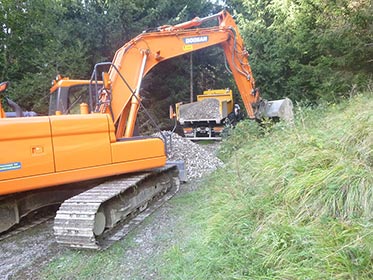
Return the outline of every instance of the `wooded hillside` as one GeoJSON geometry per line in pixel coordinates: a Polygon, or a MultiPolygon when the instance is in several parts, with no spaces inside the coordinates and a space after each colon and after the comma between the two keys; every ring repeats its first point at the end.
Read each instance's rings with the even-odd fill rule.
{"type": "MultiPolygon", "coordinates": [[[[0,81],[11,81],[8,95],[25,109],[43,113],[47,112],[50,82],[57,74],[82,79],[89,79],[94,63],[111,60],[115,51],[126,42],[144,30],[166,24],[174,24],[192,19],[196,16],[203,17],[226,8],[236,16],[251,56],[251,63],[259,88],[266,99],[274,99],[287,96],[296,101],[316,102],[320,100],[335,101],[350,94],[369,80],[373,69],[372,6],[369,0],[346,1],[270,0],[229,0],[225,1],[163,0],[159,1],[141,0],[114,1],[110,0],[24,0],[0,0],[0,20],[2,28],[0,35],[0,81]]],[[[179,101],[189,101],[189,55],[162,63],[149,74],[144,84],[143,95],[147,104],[157,117],[166,118],[169,105],[179,101]]],[[[194,87],[195,94],[209,88],[235,87],[224,65],[223,55],[219,47],[193,53],[194,87]]]]}

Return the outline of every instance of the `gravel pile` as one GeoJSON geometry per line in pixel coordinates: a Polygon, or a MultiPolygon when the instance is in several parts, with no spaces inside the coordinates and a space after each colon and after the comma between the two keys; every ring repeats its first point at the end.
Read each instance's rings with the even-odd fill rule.
{"type": "Polygon", "coordinates": [[[180,122],[182,122],[188,120],[211,119],[220,119],[220,108],[219,110],[220,103],[218,99],[213,98],[209,98],[198,102],[195,102],[188,104],[181,105],[179,109],[180,115],[180,122]]]}
{"type": "MultiPolygon", "coordinates": [[[[199,178],[211,172],[219,167],[223,165],[223,162],[214,155],[214,152],[206,150],[199,145],[195,143],[176,134],[169,131],[162,131],[167,137],[167,146],[169,151],[168,160],[172,161],[183,160],[185,164],[186,174],[188,180],[199,178]]],[[[162,138],[158,132],[155,136],[162,138]]]]}

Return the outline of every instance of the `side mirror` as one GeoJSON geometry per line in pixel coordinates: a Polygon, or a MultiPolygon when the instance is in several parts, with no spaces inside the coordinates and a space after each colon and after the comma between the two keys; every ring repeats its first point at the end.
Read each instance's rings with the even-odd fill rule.
{"type": "Polygon", "coordinates": [[[9,82],[4,82],[0,84],[0,92],[3,92],[8,88],[9,82]]]}

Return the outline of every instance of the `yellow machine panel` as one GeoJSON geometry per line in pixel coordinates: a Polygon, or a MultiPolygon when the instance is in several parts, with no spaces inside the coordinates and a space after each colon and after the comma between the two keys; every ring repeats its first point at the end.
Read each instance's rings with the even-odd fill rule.
{"type": "Polygon", "coordinates": [[[97,166],[111,163],[111,155],[108,116],[105,114],[94,114],[90,115],[51,116],[52,139],[54,148],[56,173],[57,172],[97,166]]]}
{"type": "Polygon", "coordinates": [[[127,142],[126,140],[117,142],[112,144],[112,153],[113,163],[117,163],[125,161],[130,161],[146,159],[157,158],[165,158],[164,145],[162,140],[158,138],[146,138],[142,139],[136,140],[131,139],[127,142]]]}
{"type": "Polygon", "coordinates": [[[2,119],[0,129],[0,180],[50,173],[54,172],[53,154],[49,117],[36,117],[34,118],[16,118],[2,119]]]}

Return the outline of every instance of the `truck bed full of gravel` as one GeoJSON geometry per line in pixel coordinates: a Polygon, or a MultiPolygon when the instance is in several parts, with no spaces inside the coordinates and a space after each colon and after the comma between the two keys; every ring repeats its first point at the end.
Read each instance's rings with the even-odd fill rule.
{"type": "Polygon", "coordinates": [[[180,122],[191,120],[205,120],[207,119],[212,120],[221,119],[220,108],[220,103],[218,99],[213,98],[209,98],[201,101],[181,105],[179,108],[180,116],[180,122]]]}

